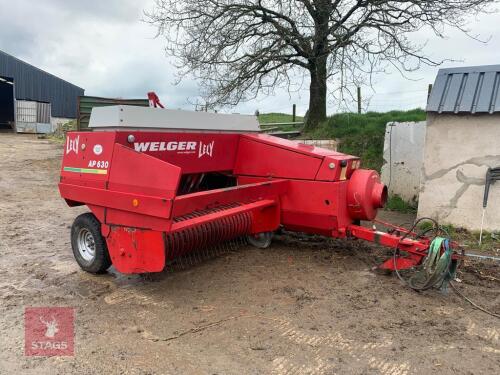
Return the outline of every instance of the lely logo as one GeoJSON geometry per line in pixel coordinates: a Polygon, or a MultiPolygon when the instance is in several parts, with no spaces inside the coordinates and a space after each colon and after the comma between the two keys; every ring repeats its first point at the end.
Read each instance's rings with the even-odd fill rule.
{"type": "Polygon", "coordinates": [[[72,151],[76,153],[74,154],[78,154],[79,136],[77,136],[74,138],[73,139],[69,136],[68,136],[66,144],[66,154],[68,154],[72,151]]]}
{"type": "Polygon", "coordinates": [[[214,145],[214,141],[211,142],[206,144],[200,141],[199,144],[198,154],[198,158],[200,158],[205,155],[212,157],[213,153],[214,145]]]}
{"type": "Polygon", "coordinates": [[[30,307],[25,309],[25,355],[30,356],[57,356],[55,355],[69,356],[74,354],[74,309],[70,307],[30,307]]]}

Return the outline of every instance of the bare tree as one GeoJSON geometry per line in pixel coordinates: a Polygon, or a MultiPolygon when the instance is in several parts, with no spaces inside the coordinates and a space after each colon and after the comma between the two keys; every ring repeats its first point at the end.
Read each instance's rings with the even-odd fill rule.
{"type": "Polygon", "coordinates": [[[310,75],[310,87],[308,129],[313,128],[326,117],[327,82],[335,82],[330,91],[341,90],[359,82],[390,63],[402,72],[415,70],[423,64],[434,65],[441,63],[426,56],[421,45],[411,43],[409,33],[428,28],[438,37],[443,37],[443,28],[449,26],[467,32],[467,18],[488,11],[488,6],[495,0],[388,1],[382,0],[157,0],[153,11],[146,12],[147,20],[158,28],[158,34],[167,38],[166,52],[177,58],[180,77],[190,75],[198,78],[208,106],[231,105],[254,98],[260,93],[269,94],[277,87],[288,87],[299,76],[310,75]]]}

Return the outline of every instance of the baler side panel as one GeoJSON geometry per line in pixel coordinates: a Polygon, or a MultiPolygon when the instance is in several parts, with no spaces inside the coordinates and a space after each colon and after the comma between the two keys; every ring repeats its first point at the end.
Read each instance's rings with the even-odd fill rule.
{"type": "Polygon", "coordinates": [[[281,212],[280,207],[279,200],[275,200],[271,205],[264,206],[256,210],[252,210],[252,223],[250,233],[255,234],[265,232],[274,231],[278,229],[281,223],[281,212]]]}
{"type": "Polygon", "coordinates": [[[329,156],[334,159],[338,158],[343,159],[351,156],[331,150],[309,145],[295,141],[279,138],[271,135],[265,134],[243,134],[242,137],[248,139],[289,150],[289,151],[298,152],[305,155],[316,157],[320,157],[329,156]]]}
{"type": "Polygon", "coordinates": [[[344,181],[349,179],[352,174],[359,166],[359,159],[345,155],[345,158],[341,160],[335,159],[330,156],[326,156],[323,161],[319,169],[315,179],[323,181],[344,181]]]}
{"type": "Polygon", "coordinates": [[[109,179],[108,189],[149,196],[154,196],[170,199],[174,197],[180,180],[181,172],[181,168],[148,155],[137,152],[120,144],[115,144],[109,179]]]}
{"type": "MultiPolygon", "coordinates": [[[[99,133],[79,132],[69,132],[67,135],[64,150],[60,176],[60,184],[74,185],[87,187],[104,189],[107,183],[109,176],[109,170],[111,163],[114,148],[115,136],[114,132],[99,133]]],[[[74,205],[74,202],[86,203],[86,201],[73,196],[74,200],[66,196],[60,186],[60,192],[63,198],[70,201],[70,205],[74,205]]]]}
{"type": "Polygon", "coordinates": [[[68,134],[61,172],[61,181],[59,185],[61,196],[70,202],[79,202],[88,205],[102,223],[153,229],[168,230],[171,224],[170,219],[172,203],[180,178],[181,172],[180,168],[150,156],[137,152],[119,144],[115,144],[115,132],[107,132],[83,133],[73,132],[68,134]]]}
{"type": "MultiPolygon", "coordinates": [[[[306,232],[323,234],[338,237],[343,237],[345,233],[344,229],[353,222],[347,211],[346,201],[347,181],[337,182],[310,181],[300,180],[288,180],[286,193],[282,194],[280,200],[281,218],[281,222],[287,229],[306,232]]],[[[238,184],[249,184],[270,180],[259,177],[238,176],[238,184]]]]}
{"type": "Polygon", "coordinates": [[[117,224],[121,224],[119,212],[127,212],[126,215],[138,214],[143,216],[143,224],[147,225],[147,216],[166,219],[170,217],[172,201],[181,173],[180,168],[174,166],[150,156],[139,153],[114,143],[114,133],[101,132],[85,134],[72,134],[67,138],[80,144],[78,152],[72,151],[67,152],[63,164],[59,188],[62,196],[71,201],[118,210],[117,224]],[[96,161],[88,150],[98,145],[100,152],[98,156],[103,160],[96,161]],[[83,165],[102,167],[85,169],[83,165]],[[95,181],[100,182],[102,186],[95,187],[95,181]]]}
{"type": "MultiPolygon", "coordinates": [[[[118,209],[106,208],[105,223],[111,225],[118,225],[128,227],[147,229],[158,231],[169,231],[173,222],[165,216],[152,216],[148,214],[140,214],[133,212],[118,209]]],[[[165,215],[171,215],[170,211],[165,215]]],[[[167,204],[171,205],[169,200],[167,204]]]]}
{"type": "Polygon", "coordinates": [[[109,251],[112,262],[116,269],[122,273],[134,273],[157,272],[162,271],[165,265],[165,253],[164,236],[162,232],[132,228],[112,226],[107,241],[109,251]]]}
{"type": "Polygon", "coordinates": [[[279,213],[274,210],[267,210],[268,208],[277,206],[277,202],[272,199],[264,199],[256,202],[246,204],[206,214],[202,216],[194,217],[174,223],[171,228],[171,232],[181,232],[191,228],[222,220],[226,218],[248,212],[254,217],[258,217],[260,223],[256,226],[265,227],[267,231],[271,231],[276,230],[279,224],[279,213]],[[267,211],[269,218],[262,218],[262,213],[267,211]]]}
{"type": "Polygon", "coordinates": [[[241,134],[234,172],[237,175],[287,178],[307,180],[334,181],[343,181],[349,178],[353,171],[359,167],[359,158],[320,148],[261,134],[255,135],[241,134]]]}
{"type": "Polygon", "coordinates": [[[115,209],[132,213],[152,216],[166,219],[170,217],[172,202],[168,199],[151,196],[145,196],[137,194],[120,192],[88,187],[80,186],[69,184],[60,183],[59,186],[62,196],[70,200],[83,202],[88,205],[101,206],[110,209],[115,209]],[[134,204],[137,200],[137,205],[134,204]]]}
{"type": "Polygon", "coordinates": [[[151,156],[133,150],[120,144],[116,144],[110,174],[108,187],[110,191],[127,191],[129,199],[123,206],[110,206],[106,213],[106,224],[113,225],[120,225],[157,230],[169,230],[171,225],[171,212],[172,204],[182,173],[181,168],[151,156]]]}
{"type": "Polygon", "coordinates": [[[241,203],[246,203],[265,198],[278,200],[278,197],[286,192],[288,181],[284,180],[273,180],[260,182],[256,184],[240,185],[233,187],[200,192],[176,197],[173,203],[173,216],[175,217],[184,215],[196,211],[210,208],[215,205],[223,205],[236,202],[241,203]]]}
{"type": "Polygon", "coordinates": [[[280,147],[275,144],[265,143],[253,138],[246,136],[241,136],[238,149],[234,171],[234,175],[286,178],[290,178],[308,180],[314,180],[322,161],[321,155],[316,157],[308,155],[285,148],[280,147]]]}
{"type": "Polygon", "coordinates": [[[138,131],[133,130],[126,132],[120,131],[116,132],[117,142],[127,147],[156,158],[165,161],[182,169],[182,173],[186,174],[225,171],[232,170],[234,166],[238,141],[240,134],[218,133],[172,132],[138,131]],[[129,136],[132,136],[133,141],[129,143],[129,136]]]}

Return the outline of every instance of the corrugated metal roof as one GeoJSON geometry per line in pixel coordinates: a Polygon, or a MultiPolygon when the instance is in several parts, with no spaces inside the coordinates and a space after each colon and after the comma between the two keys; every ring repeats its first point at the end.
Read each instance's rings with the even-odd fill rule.
{"type": "Polygon", "coordinates": [[[500,79],[500,65],[488,65],[482,66],[439,69],[428,103],[427,108],[427,112],[450,113],[493,113],[500,112],[500,97],[499,93],[500,79]]]}
{"type": "Polygon", "coordinates": [[[77,118],[78,97],[84,95],[84,89],[81,88],[12,56],[0,50],[0,76],[6,76],[14,79],[15,95],[16,99],[23,100],[28,100],[44,102],[50,102],[52,105],[52,117],[58,117],[77,118]]]}

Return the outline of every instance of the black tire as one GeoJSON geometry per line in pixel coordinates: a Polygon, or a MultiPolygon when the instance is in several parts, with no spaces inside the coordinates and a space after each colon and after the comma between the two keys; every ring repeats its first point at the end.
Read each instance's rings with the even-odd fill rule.
{"type": "Polygon", "coordinates": [[[78,216],[73,223],[71,230],[71,243],[74,256],[79,266],[85,271],[96,274],[105,272],[112,264],[109,254],[106,242],[101,233],[101,227],[100,223],[92,213],[85,213],[78,216]],[[88,240],[91,244],[89,248],[88,240]],[[94,254],[90,253],[93,249],[94,254]]]}
{"type": "Polygon", "coordinates": [[[260,249],[264,249],[268,248],[271,244],[274,234],[273,232],[264,232],[256,234],[247,236],[247,241],[253,246],[260,249]]]}

